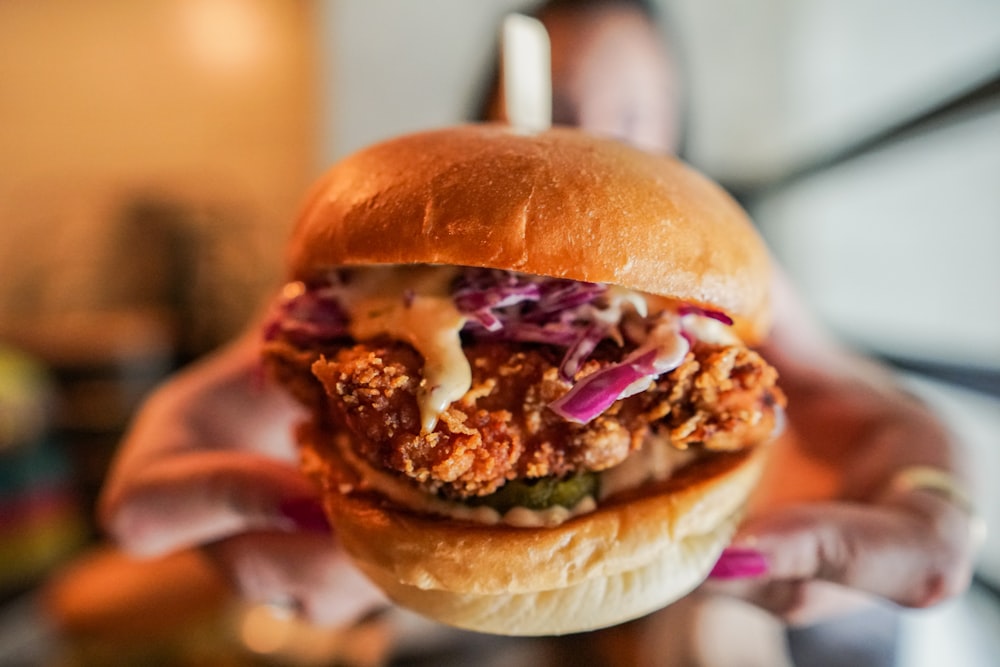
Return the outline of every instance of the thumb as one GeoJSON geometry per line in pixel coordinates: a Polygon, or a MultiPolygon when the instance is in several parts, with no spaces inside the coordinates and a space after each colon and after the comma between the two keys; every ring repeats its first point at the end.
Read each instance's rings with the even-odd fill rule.
{"type": "Polygon", "coordinates": [[[291,534],[252,530],[208,545],[204,550],[228,577],[244,599],[285,606],[317,624],[325,626],[345,626],[357,621],[369,613],[386,605],[385,595],[356,568],[348,555],[331,536],[306,533],[291,534]]]}
{"type": "Polygon", "coordinates": [[[100,501],[99,518],[104,528],[124,549],[136,555],[151,556],[218,540],[250,530],[328,531],[329,527],[323,515],[316,486],[295,467],[255,453],[231,451],[189,452],[152,463],[128,479],[127,483],[110,486],[100,501]]]}

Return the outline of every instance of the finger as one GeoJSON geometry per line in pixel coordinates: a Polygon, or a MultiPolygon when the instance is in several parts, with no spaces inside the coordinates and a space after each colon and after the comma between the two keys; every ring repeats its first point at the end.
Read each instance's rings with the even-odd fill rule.
{"type": "Polygon", "coordinates": [[[819,580],[778,580],[764,579],[752,581],[711,581],[704,587],[707,591],[741,599],[768,612],[790,626],[802,626],[846,616],[871,607],[875,600],[873,596],[835,584],[819,580]]]}
{"type": "Polygon", "coordinates": [[[904,502],[883,506],[837,503],[819,503],[788,507],[748,521],[734,544],[744,552],[756,553],[766,566],[756,577],[718,586],[780,613],[802,613],[803,609],[817,604],[813,581],[827,582],[912,607],[928,606],[964,590],[971,575],[972,549],[967,537],[967,518],[954,507],[930,496],[920,498],[915,494],[904,502]]]}
{"type": "Polygon", "coordinates": [[[208,546],[204,550],[220,567],[244,598],[259,602],[289,606],[312,622],[326,626],[347,625],[386,605],[386,598],[354,566],[332,536],[304,533],[254,532],[241,534],[208,546]]]}
{"type": "Polygon", "coordinates": [[[231,451],[209,452],[188,453],[159,461],[132,475],[127,482],[111,488],[101,500],[99,513],[103,527],[126,550],[135,555],[150,556],[218,540],[249,530],[272,529],[286,531],[302,530],[330,533],[318,500],[316,486],[295,467],[257,454],[231,451]]]}

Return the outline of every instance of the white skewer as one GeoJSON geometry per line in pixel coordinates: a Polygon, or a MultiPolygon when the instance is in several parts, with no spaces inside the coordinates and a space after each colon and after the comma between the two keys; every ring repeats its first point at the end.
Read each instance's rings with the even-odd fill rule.
{"type": "Polygon", "coordinates": [[[504,18],[502,32],[502,76],[505,111],[508,121],[515,129],[525,132],[539,132],[550,128],[552,109],[551,58],[549,38],[546,30],[539,20],[520,14],[510,14],[504,18]]]}

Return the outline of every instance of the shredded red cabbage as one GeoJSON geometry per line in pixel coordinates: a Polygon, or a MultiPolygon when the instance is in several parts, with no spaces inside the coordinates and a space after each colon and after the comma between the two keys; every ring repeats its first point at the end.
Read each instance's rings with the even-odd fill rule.
{"type": "Polygon", "coordinates": [[[734,323],[731,317],[720,311],[713,310],[704,308],[690,304],[683,304],[678,309],[678,314],[681,316],[692,314],[698,315],[716,320],[730,327],[734,323]]]}
{"type": "Polygon", "coordinates": [[[264,339],[268,342],[282,336],[295,344],[306,346],[334,340],[348,335],[348,319],[332,288],[307,288],[303,286],[283,295],[277,300],[263,328],[264,339]]]}
{"type": "Polygon", "coordinates": [[[573,386],[566,394],[549,404],[550,408],[566,420],[584,424],[594,419],[606,410],[634,384],[654,373],[653,362],[656,356],[656,350],[650,350],[637,358],[604,368],[584,378],[573,386]]]}
{"type": "MultiPolygon", "coordinates": [[[[609,317],[601,300],[608,288],[601,284],[526,275],[508,271],[470,268],[463,271],[453,286],[452,297],[459,312],[467,318],[463,333],[481,340],[500,340],[553,345],[566,349],[559,369],[562,377],[571,381],[600,343],[609,337],[621,343],[621,330],[615,317],[609,317]]],[[[642,390],[657,377],[677,367],[694,341],[690,333],[673,325],[666,334],[661,328],[649,335],[649,339],[620,362],[605,367],[576,382],[567,393],[549,406],[568,421],[587,423],[608,409],[615,401],[642,390]]],[[[350,275],[342,271],[331,275],[330,285],[296,286],[278,300],[263,329],[266,341],[282,337],[298,345],[322,344],[348,336],[348,316],[336,295],[349,284],[350,275]]],[[[732,319],[724,313],[684,303],[677,310],[678,316],[697,315],[733,325],[732,319]]],[[[416,297],[411,289],[401,296],[407,304],[416,297]]]]}
{"type": "Polygon", "coordinates": [[[453,295],[456,306],[462,314],[469,318],[465,331],[479,339],[548,344],[568,348],[560,369],[565,377],[572,377],[597,345],[607,334],[608,326],[595,322],[590,305],[608,289],[601,284],[532,276],[505,271],[484,269],[467,269],[457,281],[453,295]]]}
{"type": "Polygon", "coordinates": [[[608,409],[614,402],[645,390],[657,377],[678,367],[686,356],[690,348],[690,340],[669,323],[656,327],[645,344],[631,353],[621,362],[601,369],[585,377],[571,387],[568,392],[550,404],[550,408],[565,419],[580,423],[587,423],[608,409]]]}
{"type": "Polygon", "coordinates": [[[560,375],[565,379],[572,379],[576,374],[590,355],[601,341],[608,335],[608,326],[602,322],[595,322],[579,335],[574,343],[570,345],[564,356],[559,369],[560,375]]]}

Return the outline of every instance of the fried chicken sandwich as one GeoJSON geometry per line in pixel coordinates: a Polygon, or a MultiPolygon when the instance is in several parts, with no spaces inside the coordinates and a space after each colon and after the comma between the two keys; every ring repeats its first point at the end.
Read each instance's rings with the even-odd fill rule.
{"type": "Polygon", "coordinates": [[[311,417],[297,432],[305,469],[319,481],[336,534],[362,570],[396,602],[443,622],[478,631],[519,635],[561,634],[611,625],[646,614],[677,599],[702,581],[729,540],[762,465],[763,452],[776,430],[784,400],[773,369],[752,348],[768,328],[769,257],[743,210],[716,185],[680,162],[565,128],[527,135],[499,125],[471,125],[398,137],[362,150],[335,165],[313,189],[289,243],[290,278],[265,327],[264,357],[270,373],[308,407],[311,417]]]}

